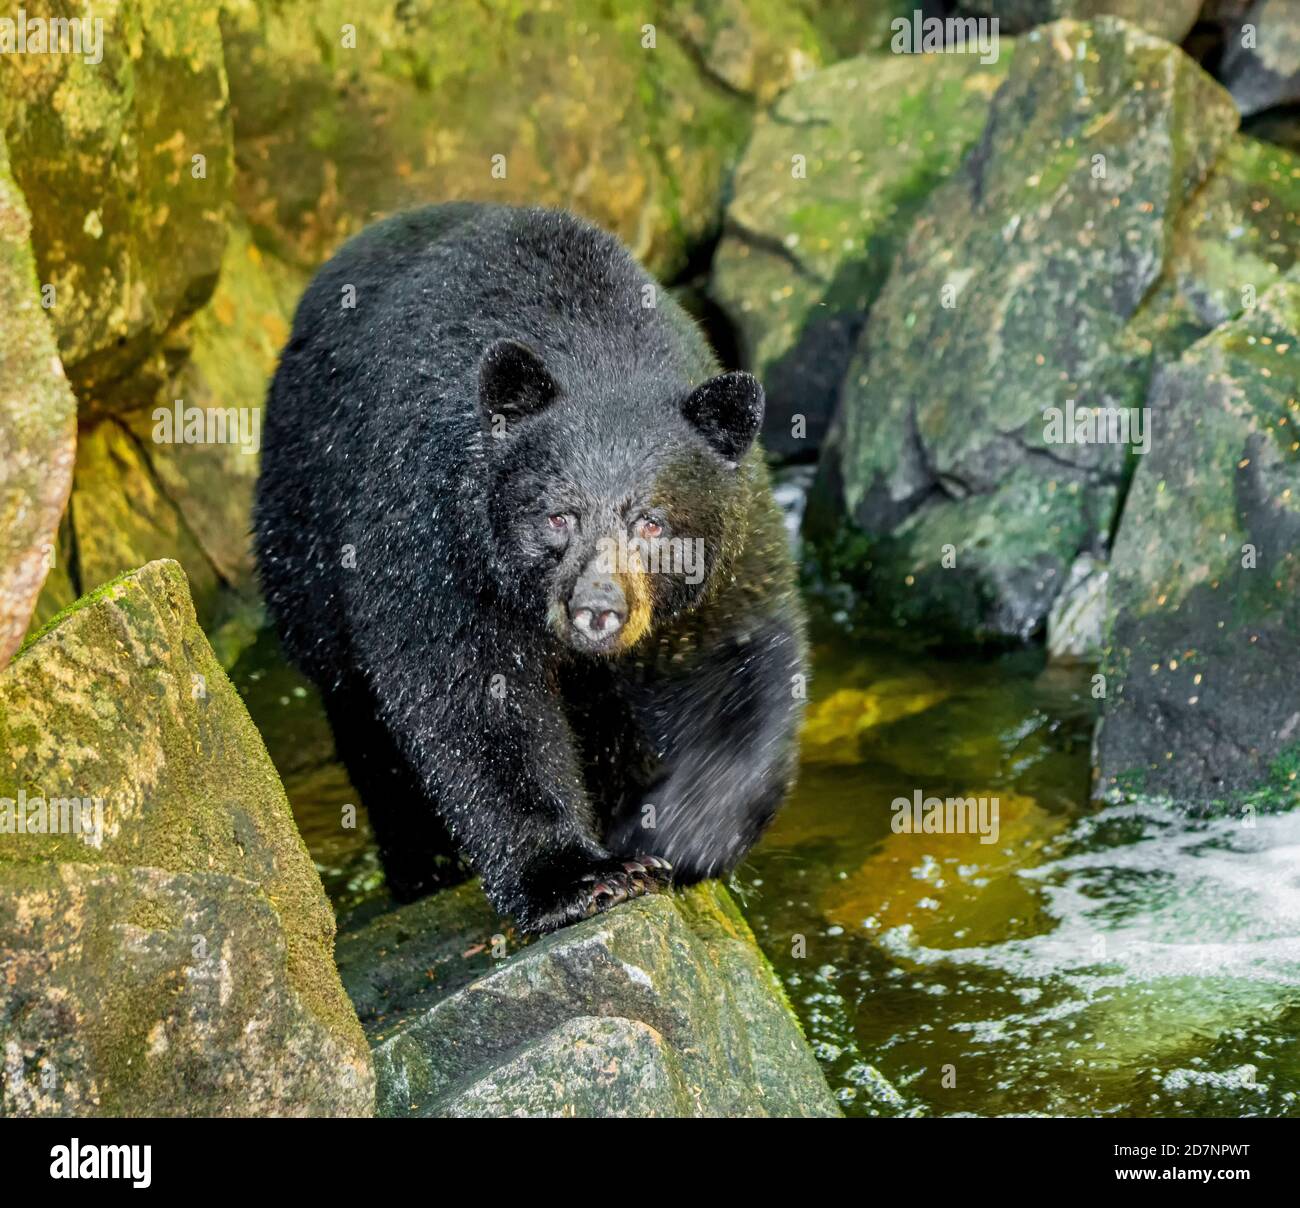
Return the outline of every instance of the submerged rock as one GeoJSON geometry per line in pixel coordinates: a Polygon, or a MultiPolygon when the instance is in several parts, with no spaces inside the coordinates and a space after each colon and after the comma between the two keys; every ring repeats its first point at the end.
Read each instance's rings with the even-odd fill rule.
{"type": "Polygon", "coordinates": [[[334,918],[264,746],[196,622],[183,574],[173,562],[154,562],[80,601],[25,647],[0,676],[0,1036],[5,1056],[2,1114],[370,1114],[374,1079],[365,1042],[332,960],[334,918]],[[84,804],[89,825],[78,829],[62,820],[84,804]],[[18,831],[12,802],[23,801],[25,828],[18,831]]]}
{"type": "Polygon", "coordinates": [[[191,0],[127,0],[93,16],[102,23],[97,48],[83,38],[82,53],[0,54],[0,128],[7,137],[14,175],[27,197],[42,199],[32,215],[32,239],[42,284],[53,286],[55,302],[49,313],[64,363],[84,409],[118,410],[165,380],[168,365],[185,347],[178,325],[204,301],[214,285],[226,236],[226,210],[233,168],[230,114],[217,8],[191,0]]]}
{"type": "Polygon", "coordinates": [[[813,457],[824,434],[851,352],[892,261],[926,195],[956,167],[979,134],[990,98],[1005,75],[1009,43],[996,64],[983,65],[975,55],[868,56],[835,65],[789,88],[759,121],[738,169],[709,288],[740,334],[742,364],[763,379],[768,403],[763,435],[766,449],[786,457],[813,457]]]}
{"type": "Polygon", "coordinates": [[[1294,272],[1261,296],[1256,307],[1202,339],[1161,375],[1151,394],[1157,437],[1134,477],[1112,557],[1108,637],[1103,670],[1109,685],[1095,751],[1101,792],[1140,791],[1205,809],[1251,804],[1267,809],[1300,804],[1300,706],[1295,689],[1300,667],[1295,637],[1300,625],[1300,369],[1300,280],[1294,272]]]}
{"type": "Polygon", "coordinates": [[[374,1041],[379,1115],[426,1116],[836,1116],[840,1114],[769,965],[727,892],[714,882],[681,893],[643,898],[545,938],[500,962],[514,944],[472,884],[403,909],[340,941],[341,973],[374,1041]]]}
{"type": "MultiPolygon", "coordinates": [[[[1238,114],[1224,91],[1180,50],[1117,20],[1058,22],[1020,38],[1006,83],[995,97],[981,142],[960,171],[930,195],[892,269],[851,363],[804,524],[830,570],[860,589],[862,608],[899,623],[919,623],[957,640],[1023,640],[1040,632],[1079,555],[1105,556],[1133,446],[1141,447],[1146,381],[1157,356],[1171,356],[1206,329],[1191,300],[1214,290],[1197,278],[1197,255],[1209,249],[1210,232],[1194,226],[1181,243],[1170,240],[1188,197],[1204,184],[1233,138],[1238,114]]],[[[1281,258],[1285,268],[1297,242],[1292,214],[1274,211],[1281,258]]],[[[1213,229],[1225,256],[1233,261],[1237,231],[1213,229]]],[[[1248,235],[1238,269],[1270,244],[1248,235]]]]}
{"type": "Polygon", "coordinates": [[[76,402],[63,371],[47,313],[42,309],[30,239],[31,217],[26,203],[11,174],[4,137],[0,132],[0,311],[5,321],[0,336],[0,668],[20,644],[50,569],[64,564],[57,554],[56,535],[70,489],[76,437],[76,402]]]}

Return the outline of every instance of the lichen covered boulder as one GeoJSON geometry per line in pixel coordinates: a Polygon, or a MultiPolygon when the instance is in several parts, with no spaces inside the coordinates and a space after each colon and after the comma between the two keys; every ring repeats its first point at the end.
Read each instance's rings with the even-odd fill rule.
{"type": "Polygon", "coordinates": [[[41,283],[53,287],[54,304],[50,311],[60,352],[84,409],[115,410],[134,401],[143,382],[156,388],[185,345],[179,326],[211,293],[221,258],[233,161],[230,116],[217,8],[190,0],[127,0],[86,17],[80,53],[0,55],[0,130],[6,134],[15,177],[27,197],[43,199],[32,215],[32,237],[41,283]]]}
{"type": "Polygon", "coordinates": [[[4,137],[0,132],[0,313],[5,317],[0,333],[0,667],[7,661],[23,637],[49,571],[59,563],[56,536],[71,485],[76,435],[76,402],[66,378],[46,312],[42,309],[30,239],[30,212],[11,174],[4,137]]]}
{"type": "Polygon", "coordinates": [[[62,862],[54,864],[0,865],[0,950],[5,981],[0,982],[0,1031],[4,1044],[4,1082],[0,1116],[161,1116],[366,1114],[371,1095],[370,1072],[353,1039],[314,1014],[287,974],[290,959],[283,920],[262,886],[252,880],[220,873],[180,873],[157,868],[62,862]]]}
{"type": "Polygon", "coordinates": [[[262,742],[197,624],[183,574],[174,563],[156,562],[108,584],[57,618],[0,673],[0,956],[0,1036],[5,1054],[4,1114],[80,1114],[368,1114],[374,1083],[365,1042],[332,960],[334,917],[262,742]],[[84,804],[94,825],[52,825],[73,800],[84,804]]]}
{"type": "Polygon", "coordinates": [[[1180,50],[1118,20],[1091,23],[1057,22],[1019,38],[1005,86],[995,96],[981,141],[961,169],[930,195],[892,269],[851,362],[804,523],[832,568],[841,568],[874,618],[917,624],[960,640],[1024,640],[1039,632],[1079,555],[1104,556],[1131,453],[1142,434],[1131,428],[1127,440],[1063,440],[1064,415],[1136,416],[1164,327],[1143,310],[1171,264],[1170,229],[1234,136],[1238,114],[1225,92],[1180,50]]]}
{"type": "Polygon", "coordinates": [[[768,403],[763,436],[767,450],[791,457],[814,456],[827,425],[850,355],[890,265],[927,194],[955,168],[981,131],[989,101],[1005,74],[1010,48],[1004,43],[999,61],[985,66],[975,55],[867,56],[834,65],[790,87],[759,121],[737,170],[709,290],[736,327],[743,365],[763,379],[768,403]]]}
{"type": "Polygon", "coordinates": [[[1300,624],[1300,281],[1294,272],[1261,296],[1256,307],[1200,340],[1157,380],[1151,402],[1158,435],[1134,477],[1112,555],[1107,647],[1103,667],[1108,690],[1096,745],[1098,788],[1103,794],[1145,793],[1198,809],[1292,806],[1300,802],[1300,704],[1294,687],[1300,675],[1296,635],[1300,624]]]}
{"type": "Polygon", "coordinates": [[[727,892],[713,882],[679,894],[639,899],[513,952],[515,942],[472,885],[407,907],[340,941],[341,973],[374,1040],[379,1114],[406,1116],[835,1116],[840,1114],[775,976],[727,892]]]}
{"type": "Polygon", "coordinates": [[[1150,343],[1156,363],[1171,362],[1200,337],[1254,305],[1255,299],[1285,274],[1300,257],[1300,155],[1239,133],[1228,142],[1204,185],[1184,202],[1170,233],[1165,270],[1130,326],[1130,335],[1141,344],[1150,343]]]}
{"type": "Polygon", "coordinates": [[[821,39],[797,9],[767,0],[730,0],[725,4],[664,0],[636,9],[590,1],[531,8],[499,0],[421,0],[399,6],[360,8],[343,0],[277,3],[265,0],[231,0],[222,10],[236,139],[241,150],[237,197],[261,244],[304,268],[314,267],[346,237],[381,214],[429,202],[467,199],[567,207],[614,231],[655,271],[666,275],[683,266],[692,247],[716,228],[721,189],[748,132],[754,104],[821,62],[821,39]]]}
{"type": "MultiPolygon", "coordinates": [[[[254,573],[251,535],[253,490],[260,462],[261,436],[268,383],[289,336],[293,313],[306,277],[257,248],[243,223],[233,223],[217,286],[209,303],[193,317],[191,353],[173,383],[172,397],[162,403],[173,410],[179,398],[185,412],[238,411],[238,423],[227,423],[227,440],[220,442],[159,441],[160,434],[176,435],[177,424],[165,425],[157,408],[135,413],[128,421],[162,489],[221,582],[241,592],[252,588],[254,573]]],[[[188,562],[179,557],[193,584],[197,573],[188,562]]]]}

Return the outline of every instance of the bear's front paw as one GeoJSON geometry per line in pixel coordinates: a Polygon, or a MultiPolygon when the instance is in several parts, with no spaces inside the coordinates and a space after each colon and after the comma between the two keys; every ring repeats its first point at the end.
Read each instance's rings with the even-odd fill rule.
{"type": "Polygon", "coordinates": [[[670,881],[672,869],[667,861],[659,857],[640,855],[630,858],[612,860],[598,864],[581,875],[575,884],[561,890],[553,906],[541,915],[529,930],[549,931],[608,910],[623,902],[666,887],[670,881]]]}

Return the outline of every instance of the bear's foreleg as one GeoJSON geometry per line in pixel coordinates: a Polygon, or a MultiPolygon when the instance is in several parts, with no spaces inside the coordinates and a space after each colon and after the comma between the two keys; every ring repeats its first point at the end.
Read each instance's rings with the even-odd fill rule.
{"type": "Polygon", "coordinates": [[[666,737],[661,754],[667,773],[636,810],[614,820],[606,841],[613,852],[644,852],[670,861],[674,880],[684,883],[729,874],[763,833],[792,784],[796,767],[798,727],[802,713],[803,647],[795,626],[773,622],[757,633],[715,649],[704,661],[645,689],[643,710],[649,732],[666,737]]]}
{"type": "Polygon", "coordinates": [[[394,660],[394,683],[376,683],[376,699],[387,703],[389,725],[445,824],[482,880],[486,894],[497,909],[514,917],[524,931],[549,931],[657,888],[669,875],[665,860],[612,855],[598,840],[571,733],[555,693],[527,658],[517,657],[508,640],[494,641],[482,630],[475,644],[427,650],[417,659],[394,660]],[[412,665],[427,669],[417,680],[409,672],[412,665]]]}

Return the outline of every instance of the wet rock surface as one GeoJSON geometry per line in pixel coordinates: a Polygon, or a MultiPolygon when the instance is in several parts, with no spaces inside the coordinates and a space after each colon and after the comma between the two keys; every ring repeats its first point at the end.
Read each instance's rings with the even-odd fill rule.
{"type": "Polygon", "coordinates": [[[1103,667],[1109,685],[1097,741],[1099,789],[1161,795],[1201,809],[1292,806],[1300,802],[1296,769],[1300,750],[1300,707],[1292,686],[1300,672],[1293,638],[1300,619],[1300,474],[1297,470],[1297,341],[1300,337],[1300,282],[1293,273],[1263,294],[1255,308],[1196,343],[1156,382],[1151,407],[1166,434],[1137,469],[1118,534],[1112,563],[1107,645],[1103,667]]]}
{"type": "Polygon", "coordinates": [[[714,882],[681,893],[643,898],[549,936],[510,956],[516,944],[470,884],[379,919],[340,940],[341,973],[374,1045],[379,1115],[428,1116],[835,1116],[840,1114],[773,973],[727,892],[714,882]]]}

